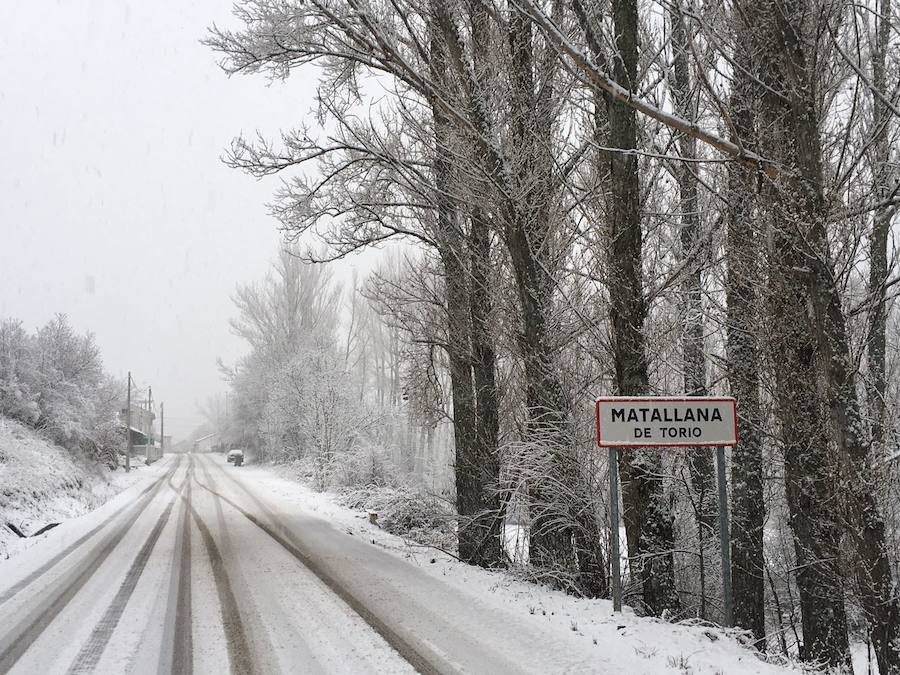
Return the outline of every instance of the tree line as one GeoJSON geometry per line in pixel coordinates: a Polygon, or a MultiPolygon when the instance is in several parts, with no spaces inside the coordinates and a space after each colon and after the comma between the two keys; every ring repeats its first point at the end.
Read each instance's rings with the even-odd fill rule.
{"type": "MultiPolygon", "coordinates": [[[[326,262],[396,239],[414,252],[396,270],[371,282],[368,297],[406,344],[398,375],[414,390],[450,391],[439,407],[452,418],[454,490],[460,558],[483,567],[506,566],[505,522],[526,513],[531,575],[579,594],[602,597],[609,589],[604,458],[592,446],[590,403],[596,395],[729,394],[738,398],[742,442],[730,452],[733,576],[736,623],[751,632],[757,646],[848,669],[850,636],[870,640],[881,673],[900,673],[900,600],[897,595],[896,388],[895,250],[890,230],[900,204],[898,157],[900,42],[893,0],[734,0],[729,3],[547,0],[246,0],[235,5],[236,28],[213,27],[206,39],[227,72],[318,79],[315,126],[235,139],[225,161],[254,176],[284,175],[270,208],[289,240],[326,243],[300,252],[310,261],[326,262]]],[[[716,594],[715,479],[709,452],[637,449],[624,452],[621,471],[630,601],[643,612],[670,617],[721,618],[721,598],[716,594]]]]}
{"type": "Polygon", "coordinates": [[[373,481],[379,484],[395,483],[400,474],[412,474],[421,482],[432,477],[431,485],[440,492],[446,477],[430,475],[441,463],[434,422],[427,422],[428,413],[416,408],[416,398],[407,385],[411,363],[400,337],[400,327],[385,319],[372,296],[365,295],[376,281],[374,277],[362,287],[345,288],[334,280],[330,269],[306,264],[290,246],[277,255],[267,276],[261,281],[239,286],[234,294],[235,316],[230,323],[232,331],[246,342],[249,352],[234,364],[220,363],[220,369],[230,388],[227,401],[219,397],[204,406],[209,428],[221,431],[225,444],[246,447],[259,459],[283,463],[295,463],[316,488],[360,486],[373,481]]]}

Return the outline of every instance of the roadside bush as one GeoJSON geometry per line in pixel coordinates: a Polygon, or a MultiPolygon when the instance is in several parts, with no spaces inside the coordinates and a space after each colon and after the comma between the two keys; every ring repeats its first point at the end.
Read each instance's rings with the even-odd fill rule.
{"type": "Polygon", "coordinates": [[[361,486],[396,486],[401,483],[400,473],[391,460],[389,451],[382,446],[373,444],[368,445],[342,453],[337,461],[332,462],[330,474],[330,483],[336,488],[351,488],[361,486]]]}
{"type": "Polygon", "coordinates": [[[299,459],[295,459],[288,461],[277,463],[285,473],[293,479],[305,485],[313,486],[315,482],[315,464],[311,458],[306,457],[299,459]]]}
{"type": "Polygon", "coordinates": [[[447,505],[434,497],[408,488],[370,485],[343,491],[339,498],[339,502],[352,509],[377,512],[379,523],[384,530],[392,534],[403,537],[415,542],[449,551],[456,551],[455,515],[447,505]]]}

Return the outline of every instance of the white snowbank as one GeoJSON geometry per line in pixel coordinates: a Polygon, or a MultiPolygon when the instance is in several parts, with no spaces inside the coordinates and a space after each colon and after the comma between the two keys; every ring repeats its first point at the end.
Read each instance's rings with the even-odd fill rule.
{"type": "Polygon", "coordinates": [[[0,416],[0,560],[6,559],[39,540],[30,536],[49,523],[60,522],[82,515],[97,508],[127,487],[141,479],[142,471],[136,471],[126,474],[122,469],[112,472],[74,456],[66,450],[50,443],[34,430],[7,418],[0,416]],[[11,523],[29,538],[20,538],[6,524],[11,523]]]}

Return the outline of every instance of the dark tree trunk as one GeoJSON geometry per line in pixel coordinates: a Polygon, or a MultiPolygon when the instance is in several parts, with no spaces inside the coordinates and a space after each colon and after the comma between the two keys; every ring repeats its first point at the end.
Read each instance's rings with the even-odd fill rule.
{"type": "MultiPolygon", "coordinates": [[[[689,396],[703,396],[707,394],[702,297],[702,273],[704,258],[698,252],[700,220],[698,190],[697,140],[684,134],[679,140],[680,156],[686,161],[676,168],[680,198],[680,238],[682,263],[686,265],[683,287],[683,332],[682,341],[684,372],[684,393],[689,396]]],[[[696,117],[693,81],[690,69],[688,37],[684,19],[679,9],[672,8],[671,14],[673,61],[673,93],[676,113],[693,123],[696,117]]],[[[712,455],[707,451],[697,452],[696,447],[692,451],[691,474],[695,491],[700,495],[707,495],[702,515],[707,525],[712,525],[715,519],[715,507],[710,498],[716,492],[712,455]]]]}
{"type": "MultiPolygon", "coordinates": [[[[484,502],[478,523],[479,535],[483,543],[478,556],[482,565],[492,567],[501,565],[504,560],[504,531],[505,503],[500,484],[499,431],[499,395],[496,383],[496,357],[490,325],[492,318],[491,232],[492,225],[484,204],[475,203],[469,206],[471,213],[469,239],[472,290],[470,300],[473,369],[476,403],[476,443],[475,454],[480,457],[484,502]]],[[[469,17],[472,34],[472,58],[476,77],[482,86],[489,77],[489,60],[485,50],[490,48],[489,17],[483,4],[475,1],[469,3],[469,17]]],[[[487,199],[491,192],[480,185],[470,185],[471,193],[487,199]]],[[[476,148],[476,162],[483,166],[488,162],[483,153],[476,148]]]]}
{"type": "MultiPolygon", "coordinates": [[[[491,439],[480,432],[477,413],[478,398],[473,363],[473,291],[468,248],[457,206],[452,198],[455,179],[452,162],[452,127],[438,105],[432,105],[435,134],[434,172],[438,251],[444,266],[447,314],[447,348],[449,360],[453,408],[455,451],[456,503],[459,519],[458,543],[460,560],[478,565],[493,566],[497,564],[500,553],[496,508],[487,513],[497,496],[496,436],[493,451],[489,446],[491,439]],[[496,460],[485,465],[486,454],[496,460]]],[[[446,81],[446,56],[442,33],[434,27],[431,45],[432,75],[436,81],[446,81]]],[[[484,353],[486,335],[481,332],[479,336],[480,378],[486,378],[485,367],[493,367],[493,355],[484,353]]],[[[483,326],[484,316],[476,312],[477,319],[483,326]]],[[[490,396],[486,390],[481,396],[490,396]]]]}
{"type": "MultiPolygon", "coordinates": [[[[885,541],[885,526],[873,494],[877,478],[871,468],[872,461],[883,455],[885,447],[886,345],[886,287],[889,273],[887,249],[892,216],[897,208],[883,206],[874,210],[870,249],[870,267],[869,292],[873,302],[870,334],[867,348],[869,372],[869,412],[872,434],[871,458],[861,446],[849,458],[854,471],[849,480],[851,485],[860,486],[855,492],[855,514],[853,531],[856,535],[860,561],[857,577],[880,673],[900,674],[900,612],[885,541]]],[[[889,96],[885,69],[891,29],[891,0],[881,0],[878,14],[876,36],[872,60],[872,75],[874,120],[872,146],[873,199],[877,202],[885,200],[889,193],[891,179],[895,173],[890,167],[889,126],[892,120],[891,112],[876,93],[885,98],[889,96]]]]}
{"type": "Polygon", "coordinates": [[[765,188],[770,231],[769,304],[771,315],[767,326],[776,367],[776,399],[783,443],[786,492],[794,541],[804,640],[804,657],[842,668],[850,662],[841,560],[840,460],[833,449],[829,425],[832,373],[825,357],[827,343],[822,341],[823,297],[838,292],[828,279],[831,264],[825,232],[826,207],[822,191],[821,147],[819,138],[814,76],[806,52],[809,10],[804,0],[781,2],[768,0],[745,7],[745,16],[751,18],[746,34],[752,43],[760,78],[765,85],[760,94],[760,144],[763,155],[780,163],[779,173],[765,188]]]}
{"type": "MultiPolygon", "coordinates": [[[[643,330],[647,309],[642,286],[642,239],[637,159],[631,151],[637,147],[635,110],[628,105],[608,100],[609,146],[625,151],[608,153],[610,185],[609,232],[609,270],[616,390],[619,395],[645,395],[649,388],[648,368],[643,330]]],[[[641,580],[644,606],[653,614],[679,611],[680,605],[674,578],[674,532],[672,516],[660,478],[661,460],[659,451],[648,449],[635,449],[624,452],[621,465],[624,517],[629,554],[641,580]]],[[[637,0],[613,0],[613,16],[618,54],[613,58],[616,81],[633,91],[635,86],[638,36],[637,0]]]]}
{"type": "Polygon", "coordinates": [[[568,512],[570,507],[568,496],[561,493],[561,489],[571,485],[572,471],[568,454],[574,444],[568,402],[558,378],[555,352],[549,341],[548,317],[553,284],[545,269],[533,257],[523,223],[519,223],[510,236],[510,249],[522,311],[523,328],[520,342],[523,356],[526,385],[526,403],[528,410],[528,440],[535,445],[536,466],[528,467],[534,474],[530,492],[532,514],[529,553],[530,562],[539,569],[574,572],[576,560],[574,548],[572,522],[568,512]]]}
{"type": "Polygon", "coordinates": [[[531,563],[538,569],[553,570],[577,576],[577,565],[568,497],[559,488],[572,485],[573,471],[571,454],[574,444],[569,403],[559,378],[558,353],[552,342],[552,300],[554,289],[551,273],[557,267],[551,250],[552,162],[548,140],[552,127],[545,101],[552,96],[552,82],[546,82],[540,94],[536,93],[532,29],[531,21],[519,12],[512,12],[509,21],[509,41],[511,57],[512,114],[511,133],[515,168],[511,179],[514,198],[507,200],[504,210],[506,237],[522,312],[522,331],[520,339],[526,384],[526,403],[528,410],[528,440],[534,444],[536,466],[528,468],[534,474],[530,490],[532,512],[529,555],[531,563]]]}
{"type": "MultiPolygon", "coordinates": [[[[870,264],[869,293],[872,300],[871,331],[867,347],[869,371],[869,403],[873,445],[877,453],[883,451],[884,441],[886,374],[886,283],[889,275],[887,251],[891,220],[896,207],[883,206],[874,210],[870,244],[870,264]]],[[[874,114],[873,125],[871,172],[873,176],[872,197],[878,204],[889,196],[891,178],[889,136],[892,113],[874,91],[872,101],[874,114]]],[[[891,28],[891,0],[881,0],[877,20],[876,37],[872,59],[872,85],[876,92],[886,99],[891,95],[886,85],[885,68],[891,28]]]]}
{"type": "Polygon", "coordinates": [[[481,492],[484,499],[478,520],[474,524],[477,538],[480,542],[476,555],[478,564],[487,567],[501,566],[503,559],[503,535],[505,508],[499,483],[500,477],[500,464],[498,451],[499,433],[499,401],[496,383],[496,357],[490,329],[492,310],[490,263],[491,246],[489,225],[482,211],[475,207],[471,220],[470,241],[472,289],[470,296],[472,335],[472,356],[476,406],[475,446],[473,452],[479,459],[481,492]]]}
{"type": "Polygon", "coordinates": [[[797,312],[805,311],[803,294],[791,280],[782,277],[772,284],[771,295],[786,298],[786,302],[772,299],[771,320],[780,327],[773,331],[772,350],[780,362],[776,372],[778,414],[782,430],[786,493],[794,542],[804,641],[804,658],[823,661],[836,666],[846,664],[849,653],[843,582],[840,567],[840,528],[838,523],[837,484],[837,460],[829,450],[827,423],[817,395],[808,387],[820,379],[814,340],[797,319],[797,312]]]}
{"type": "Polygon", "coordinates": [[[455,451],[456,504],[460,522],[458,534],[459,555],[462,560],[474,564],[487,564],[481,557],[486,550],[483,533],[477,524],[482,517],[488,489],[482,482],[483,474],[477,434],[476,399],[474,386],[471,345],[472,327],[468,269],[463,258],[465,251],[461,237],[451,234],[460,227],[455,221],[458,215],[450,209],[446,214],[439,213],[439,220],[447,221],[440,226],[448,242],[439,246],[445,274],[447,314],[447,344],[452,396],[455,451]]]}
{"type": "MultiPolygon", "coordinates": [[[[868,392],[869,412],[873,445],[877,452],[884,452],[885,442],[886,351],[886,330],[887,306],[885,289],[888,278],[888,259],[887,252],[891,218],[888,209],[879,209],[874,212],[870,248],[869,293],[872,302],[870,334],[867,347],[869,374],[868,392]]],[[[872,192],[878,196],[879,189],[872,192]]]]}
{"type": "MultiPolygon", "coordinates": [[[[707,394],[706,377],[706,361],[704,353],[704,325],[702,299],[702,271],[705,261],[698,251],[700,222],[698,190],[697,140],[691,136],[683,135],[679,140],[679,154],[685,161],[676,167],[680,199],[680,221],[681,264],[685,265],[682,298],[682,340],[684,393],[689,396],[703,396],[707,394]]],[[[701,577],[700,617],[706,619],[706,568],[710,561],[705,550],[707,540],[716,541],[714,534],[716,525],[715,477],[712,455],[709,448],[694,447],[686,449],[686,459],[693,491],[700,553],[701,577]]],[[[680,7],[673,6],[670,11],[673,58],[672,90],[676,113],[693,124],[697,117],[693,81],[690,64],[687,28],[680,7]]]]}
{"type": "Polygon", "coordinates": [[[900,673],[900,600],[897,596],[887,546],[884,523],[874,492],[878,479],[870,454],[870,445],[863,436],[864,426],[858,399],[845,322],[831,266],[817,260],[816,268],[818,297],[814,303],[819,331],[818,338],[828,379],[828,404],[832,427],[836,432],[838,444],[848,465],[848,474],[844,481],[848,498],[849,516],[848,530],[856,548],[857,559],[854,564],[859,597],[867,620],[880,672],[895,675],[900,673]]]}
{"type": "MultiPolygon", "coordinates": [[[[876,480],[871,468],[870,445],[865,439],[846,325],[826,234],[827,211],[822,189],[821,149],[815,104],[816,93],[804,47],[803,25],[808,8],[800,1],[786,7],[765,5],[763,24],[771,30],[767,42],[775,48],[776,56],[763,71],[765,83],[783,96],[764,95],[764,109],[774,127],[782,130],[766,153],[794,171],[784,171],[773,189],[778,219],[774,237],[776,283],[773,287],[773,306],[787,310],[774,320],[793,321],[799,335],[791,336],[792,347],[800,347],[804,365],[814,349],[818,373],[800,369],[779,395],[795,404],[799,397],[823,402],[810,411],[810,433],[806,439],[798,435],[786,449],[786,477],[792,516],[801,526],[794,529],[799,564],[811,563],[799,573],[804,632],[808,655],[837,665],[848,662],[848,650],[839,561],[839,523],[845,511],[840,499],[846,496],[850,535],[857,549],[856,569],[859,596],[868,621],[882,672],[900,672],[900,603],[895,595],[882,518],[873,492],[876,480]],[[829,457],[827,439],[812,433],[828,424],[841,457],[829,457]],[[844,462],[847,467],[843,492],[838,484],[844,462]],[[822,395],[809,390],[811,383],[821,383],[822,395]],[[791,452],[795,444],[808,444],[795,453],[791,452]],[[804,517],[810,520],[809,527],[802,526],[804,517]]],[[[786,408],[784,420],[796,434],[798,416],[786,408]]]]}
{"type": "MultiPolygon", "coordinates": [[[[758,332],[761,326],[757,291],[761,279],[759,267],[759,243],[755,235],[759,228],[754,212],[755,174],[744,165],[734,161],[729,167],[726,262],[727,266],[727,370],[731,391],[738,403],[740,442],[732,451],[731,477],[732,495],[732,577],[735,624],[752,632],[759,648],[765,648],[764,561],[763,532],[766,508],[764,503],[759,369],[760,361],[758,332]]],[[[745,73],[751,66],[745,50],[739,47],[734,59],[746,69],[733,77],[730,111],[736,135],[743,143],[752,143],[754,138],[753,82],[745,73]]]]}
{"type": "MultiPolygon", "coordinates": [[[[510,94],[502,109],[508,114],[508,142],[502,142],[488,113],[493,90],[485,77],[487,61],[496,60],[475,48],[471,72],[465,65],[464,42],[457,31],[448,5],[434,1],[431,8],[445,36],[445,45],[461,87],[461,93],[478,133],[472,139],[477,158],[492,185],[469,185],[475,195],[492,193],[495,209],[489,214],[502,234],[510,256],[521,312],[520,346],[524,370],[528,420],[527,439],[533,449],[528,488],[532,509],[530,559],[533,567],[562,573],[573,580],[577,591],[587,592],[594,580],[584,579],[585,570],[597,568],[595,564],[582,565],[574,546],[578,521],[586,511],[576,500],[578,472],[570,405],[560,377],[559,346],[554,343],[555,328],[553,315],[554,275],[558,263],[554,239],[554,210],[560,186],[554,182],[555,160],[552,149],[557,58],[551,50],[543,50],[541,62],[535,63],[531,21],[518,11],[510,12],[508,22],[497,24],[479,4],[469,6],[474,18],[473,37],[490,24],[509,41],[510,67],[497,81],[510,83],[510,94]]],[[[599,539],[588,542],[582,532],[585,549],[599,550],[599,539]]],[[[474,40],[483,47],[485,40],[474,40]]]]}

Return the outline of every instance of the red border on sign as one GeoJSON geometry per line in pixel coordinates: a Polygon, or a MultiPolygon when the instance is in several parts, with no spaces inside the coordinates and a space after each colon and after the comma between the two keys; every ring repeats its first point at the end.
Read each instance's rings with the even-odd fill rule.
{"type": "Polygon", "coordinates": [[[725,445],[736,445],[739,441],[739,432],[737,411],[735,398],[722,396],[712,397],[626,397],[609,396],[596,398],[595,409],[598,447],[717,447],[725,445]],[[604,443],[601,437],[601,428],[599,408],[602,402],[644,402],[648,403],[671,402],[695,402],[700,403],[707,402],[732,403],[734,430],[734,443],[716,443],[654,442],[614,443],[604,443]]]}

